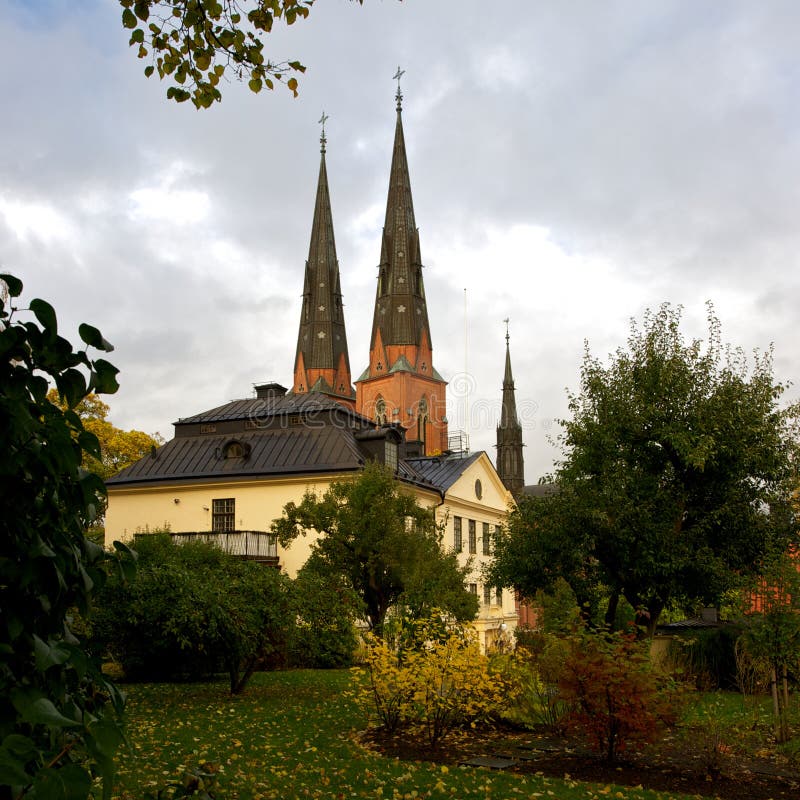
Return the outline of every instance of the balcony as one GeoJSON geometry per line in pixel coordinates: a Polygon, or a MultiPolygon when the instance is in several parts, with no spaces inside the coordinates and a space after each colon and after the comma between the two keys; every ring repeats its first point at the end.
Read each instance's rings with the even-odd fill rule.
{"type": "Polygon", "coordinates": [[[275,535],[264,531],[240,530],[224,531],[170,532],[170,535],[176,543],[200,541],[215,545],[228,554],[243,559],[255,561],[271,566],[278,567],[277,542],[275,535]]]}

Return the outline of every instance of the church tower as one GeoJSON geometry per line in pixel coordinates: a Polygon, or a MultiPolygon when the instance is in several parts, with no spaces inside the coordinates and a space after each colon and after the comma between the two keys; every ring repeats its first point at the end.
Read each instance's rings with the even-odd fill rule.
{"type": "Polygon", "coordinates": [[[301,314],[295,363],[293,393],[321,392],[351,407],[355,406],[355,392],[352,386],[343,310],[339,268],[336,253],[325,156],[326,148],[325,123],[327,116],[323,113],[321,120],[322,127],[320,168],[308,259],[306,263],[301,314]]]}
{"type": "Polygon", "coordinates": [[[524,486],[524,473],[522,429],[518,419],[515,398],[515,389],[511,365],[508,329],[506,335],[506,353],[500,424],[497,428],[497,459],[496,464],[497,472],[506,488],[516,497],[520,494],[524,486]]]}
{"type": "Polygon", "coordinates": [[[418,230],[415,221],[402,122],[402,95],[398,84],[402,73],[398,67],[397,111],[396,125],[385,220],[383,231],[373,323],[371,335],[369,365],[356,382],[356,410],[380,424],[399,423],[406,428],[408,442],[418,441],[420,452],[426,456],[447,450],[446,383],[433,367],[431,336],[425,297],[418,230]]]}

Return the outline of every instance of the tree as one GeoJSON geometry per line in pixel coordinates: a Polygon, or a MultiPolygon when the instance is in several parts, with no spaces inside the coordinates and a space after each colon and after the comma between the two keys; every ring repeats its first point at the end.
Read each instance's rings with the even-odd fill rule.
{"type": "Polygon", "coordinates": [[[746,601],[755,601],[756,608],[744,608],[747,613],[743,645],[751,658],[762,659],[769,664],[769,676],[773,705],[774,730],[777,741],[784,742],[790,738],[788,721],[789,701],[788,677],[790,673],[797,676],[800,665],[800,562],[797,552],[779,551],[769,553],[761,573],[750,585],[751,592],[745,595],[746,601]]]}
{"type": "Polygon", "coordinates": [[[128,678],[143,680],[168,680],[176,678],[198,678],[222,671],[228,672],[231,694],[242,692],[255,670],[282,657],[291,626],[288,580],[276,570],[226,554],[213,545],[201,542],[176,544],[168,534],[156,533],[140,537],[136,543],[138,562],[135,582],[122,579],[110,580],[99,595],[93,628],[94,645],[119,661],[128,678]]]}
{"type": "Polygon", "coordinates": [[[721,345],[719,322],[709,304],[707,346],[699,339],[686,343],[680,331],[681,309],[664,304],[657,312],[646,312],[641,328],[633,321],[627,347],[618,349],[606,367],[586,350],[581,371],[581,392],[568,398],[572,419],[562,421],[564,458],[554,476],[560,490],[515,511],[507,531],[498,537],[494,580],[509,582],[529,597],[538,588],[549,590],[555,577],[562,575],[582,601],[591,587],[601,583],[610,597],[606,619],[613,622],[619,597],[624,597],[637,612],[637,620],[652,635],[662,610],[671,605],[714,604],[724,592],[758,570],[766,551],[776,545],[782,550],[797,537],[797,526],[789,505],[796,455],[797,407],[781,409],[779,403],[785,387],[773,380],[771,352],[756,355],[751,370],[742,351],[721,345]]]}
{"type": "Polygon", "coordinates": [[[433,512],[418,505],[413,495],[403,489],[389,469],[369,463],[356,478],[333,482],[322,498],[308,492],[299,505],[291,502],[285,506],[283,516],[274,522],[272,528],[282,545],[287,546],[298,536],[315,529],[320,536],[313,544],[309,564],[318,573],[342,576],[359,597],[369,627],[379,635],[388,609],[396,603],[408,602],[418,609],[436,606],[450,613],[459,620],[473,619],[477,611],[477,600],[463,586],[470,565],[459,567],[455,558],[441,552],[442,535],[435,523],[433,512]]]}
{"type": "Polygon", "coordinates": [[[173,83],[167,90],[167,97],[178,102],[192,101],[197,109],[208,108],[213,102],[221,100],[220,82],[227,74],[248,82],[249,89],[257,93],[264,88],[271,89],[290,75],[284,84],[296,97],[298,83],[294,74],[305,72],[305,67],[297,60],[274,61],[265,58],[263,36],[270,33],[275,22],[283,21],[287,26],[307,17],[314,0],[120,0],[123,27],[131,31],[130,46],[136,48],[139,59],[150,58],[151,62],[144,71],[147,78],[157,73],[161,79],[169,79],[173,83]]]}
{"type": "MultiPolygon", "coordinates": [[[[27,308],[15,307],[24,286],[12,275],[0,275],[0,330],[0,798],[24,796],[86,798],[96,775],[102,776],[104,797],[111,797],[114,754],[123,737],[118,717],[123,708],[123,695],[106,679],[72,629],[73,609],[88,614],[94,592],[105,582],[105,566],[114,557],[84,536],[85,527],[91,523],[106,491],[100,478],[80,467],[85,455],[100,457],[98,438],[85,428],[74,409],[89,392],[112,393],[117,390],[116,368],[103,358],[89,357],[89,347],[102,352],[113,349],[96,328],[82,323],[78,331],[87,348],[77,351],[59,334],[54,307],[40,299],[32,299],[27,308]],[[64,404],[62,408],[46,399],[50,380],[54,383],[64,404]]],[[[123,545],[116,543],[119,552],[130,553],[123,545]]],[[[129,570],[131,561],[118,564],[129,570]]]]}
{"type": "MultiPolygon", "coordinates": [[[[91,393],[81,400],[73,410],[77,413],[82,422],[84,429],[95,435],[100,445],[101,456],[98,458],[85,452],[83,464],[84,468],[97,475],[104,481],[115,475],[124,468],[135,462],[163,444],[163,438],[157,433],[151,435],[138,430],[126,431],[115,426],[107,419],[111,408],[95,394],[91,393]]],[[[63,408],[63,403],[59,398],[57,390],[51,389],[48,393],[48,399],[63,408]]]]}

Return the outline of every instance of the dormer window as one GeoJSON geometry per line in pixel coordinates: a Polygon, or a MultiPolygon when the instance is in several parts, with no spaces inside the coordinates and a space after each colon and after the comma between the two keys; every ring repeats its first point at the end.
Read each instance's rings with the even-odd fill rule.
{"type": "Polygon", "coordinates": [[[245,459],[249,457],[251,448],[250,444],[241,442],[237,440],[230,440],[223,446],[221,454],[225,460],[232,459],[245,459]]]}

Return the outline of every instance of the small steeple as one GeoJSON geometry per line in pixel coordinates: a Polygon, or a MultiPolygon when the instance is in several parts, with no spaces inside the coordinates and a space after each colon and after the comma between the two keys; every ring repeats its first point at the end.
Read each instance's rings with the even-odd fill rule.
{"type": "Polygon", "coordinates": [[[324,125],[329,118],[324,112],[319,122],[322,126],[320,140],[320,167],[308,259],[306,263],[302,307],[294,372],[293,393],[317,391],[333,396],[349,404],[354,404],[355,394],[352,385],[344,320],[339,267],[336,253],[325,156],[327,142],[324,125]]]}
{"type": "Polygon", "coordinates": [[[510,356],[510,338],[508,329],[509,319],[503,320],[506,324],[506,351],[500,423],[497,428],[497,472],[507,489],[516,496],[524,488],[524,472],[522,428],[518,418],[515,397],[515,389],[510,356]]]}

